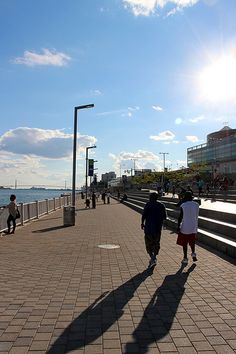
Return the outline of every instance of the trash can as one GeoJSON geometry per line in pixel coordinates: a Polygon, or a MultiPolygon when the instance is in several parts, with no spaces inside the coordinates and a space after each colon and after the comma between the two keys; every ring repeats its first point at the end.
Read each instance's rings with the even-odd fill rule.
{"type": "Polygon", "coordinates": [[[75,207],[73,206],[64,206],[63,211],[63,216],[64,226],[74,226],[75,224],[75,207]]]}

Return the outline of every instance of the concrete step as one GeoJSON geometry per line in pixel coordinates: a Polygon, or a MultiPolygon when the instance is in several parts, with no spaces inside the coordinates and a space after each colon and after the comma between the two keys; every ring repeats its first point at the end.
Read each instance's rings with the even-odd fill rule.
{"type": "MultiPolygon", "coordinates": [[[[200,207],[199,212],[199,220],[198,239],[202,242],[213,247],[218,250],[226,254],[236,258],[236,218],[234,213],[224,212],[200,207]]],[[[163,202],[166,207],[168,218],[167,225],[171,228],[175,230],[177,229],[177,220],[180,212],[180,208],[176,206],[178,198],[162,197],[160,201],[163,202]]],[[[136,193],[132,192],[128,194],[128,200],[122,203],[125,205],[140,213],[141,214],[145,205],[149,199],[149,192],[141,193],[136,193]]]]}

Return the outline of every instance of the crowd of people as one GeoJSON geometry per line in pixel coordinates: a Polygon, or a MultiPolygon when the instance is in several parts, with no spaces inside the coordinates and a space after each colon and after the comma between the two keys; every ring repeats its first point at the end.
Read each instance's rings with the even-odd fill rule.
{"type": "Polygon", "coordinates": [[[214,176],[211,181],[205,181],[200,175],[196,175],[194,180],[186,182],[175,182],[167,180],[162,187],[162,184],[157,185],[157,189],[158,195],[163,195],[171,193],[173,198],[177,196],[180,200],[183,196],[186,191],[190,191],[193,196],[201,198],[202,197],[208,197],[210,193],[214,194],[218,191],[223,191],[221,192],[227,193],[229,186],[233,185],[233,181],[226,176],[218,174],[214,174],[214,176]]]}
{"type": "MultiPolygon", "coordinates": [[[[111,193],[110,190],[105,190],[101,192],[97,191],[96,192],[94,191],[90,192],[85,201],[85,208],[90,208],[92,203],[92,208],[95,209],[96,207],[96,205],[100,198],[103,202],[103,204],[110,204],[111,193]]],[[[81,192],[81,199],[84,199],[84,192],[81,192]]]]}

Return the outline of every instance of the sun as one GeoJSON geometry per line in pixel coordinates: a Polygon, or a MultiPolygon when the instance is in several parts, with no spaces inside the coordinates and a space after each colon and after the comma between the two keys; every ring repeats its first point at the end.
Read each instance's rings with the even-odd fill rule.
{"type": "Polygon", "coordinates": [[[201,100],[202,100],[214,103],[224,103],[231,102],[236,100],[236,56],[230,55],[224,55],[212,61],[210,65],[205,67],[198,75],[198,87],[199,93],[201,100]]]}

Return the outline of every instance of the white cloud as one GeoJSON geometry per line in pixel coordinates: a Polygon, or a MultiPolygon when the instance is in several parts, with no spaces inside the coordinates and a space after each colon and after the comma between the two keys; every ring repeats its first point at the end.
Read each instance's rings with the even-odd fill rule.
{"type": "Polygon", "coordinates": [[[97,116],[103,116],[116,115],[120,114],[121,117],[132,117],[134,112],[140,110],[140,107],[136,106],[132,107],[129,107],[125,109],[124,109],[109,111],[102,112],[97,114],[97,116]]]}
{"type": "Polygon", "coordinates": [[[163,111],[163,108],[162,107],[153,105],[152,108],[157,111],[163,111]]]}
{"type": "Polygon", "coordinates": [[[163,9],[166,5],[169,6],[173,6],[173,9],[169,10],[168,13],[173,15],[176,11],[183,9],[183,8],[192,6],[196,4],[199,0],[123,0],[123,1],[125,8],[129,8],[133,13],[136,16],[142,15],[144,16],[148,16],[152,14],[157,10],[159,9],[163,9]]]}
{"type": "Polygon", "coordinates": [[[175,124],[179,125],[183,123],[183,119],[181,118],[176,118],[175,120],[175,124]]]}
{"type": "Polygon", "coordinates": [[[198,123],[198,122],[203,120],[206,118],[202,115],[200,116],[198,116],[190,119],[188,120],[192,123],[198,123]]]}
{"type": "Polygon", "coordinates": [[[15,58],[13,62],[16,64],[20,64],[30,66],[42,65],[61,66],[65,66],[71,58],[71,57],[61,52],[54,51],[56,50],[51,51],[48,49],[42,49],[43,54],[39,54],[35,52],[31,51],[25,51],[23,57],[19,57],[15,58]]]}
{"type": "Polygon", "coordinates": [[[122,152],[116,155],[112,153],[109,154],[109,156],[114,162],[113,166],[118,176],[120,174],[121,170],[134,168],[134,159],[135,161],[135,169],[139,169],[149,168],[156,169],[160,168],[156,165],[160,163],[160,157],[152,152],[143,150],[139,150],[136,152],[122,152]]]}
{"type": "Polygon", "coordinates": [[[198,142],[199,140],[197,136],[186,136],[187,141],[194,142],[198,142]]]}
{"type": "Polygon", "coordinates": [[[102,92],[100,90],[96,89],[95,90],[91,90],[91,95],[96,96],[101,96],[102,94],[102,92]]]}
{"type": "MultiPolygon", "coordinates": [[[[66,158],[71,156],[72,152],[72,142],[73,134],[67,134],[61,130],[45,130],[38,128],[19,127],[15,129],[8,131],[0,137],[0,151],[4,151],[16,154],[32,156],[38,156],[49,159],[61,159],[66,158]]],[[[92,136],[80,135],[78,138],[78,151],[84,151],[86,147],[92,145],[96,143],[96,138],[92,136]]]]}
{"type": "Polygon", "coordinates": [[[128,110],[133,112],[138,110],[141,108],[138,106],[134,106],[136,107],[128,107],[128,110]]]}
{"type": "Polygon", "coordinates": [[[183,124],[187,124],[191,123],[195,124],[201,121],[206,119],[207,118],[203,115],[201,115],[191,118],[187,119],[183,119],[179,117],[175,119],[175,124],[178,125],[183,124]]]}
{"type": "Polygon", "coordinates": [[[169,141],[174,139],[175,135],[175,134],[168,130],[166,131],[164,131],[160,133],[159,134],[154,136],[150,136],[150,139],[157,141],[169,141]]]}

